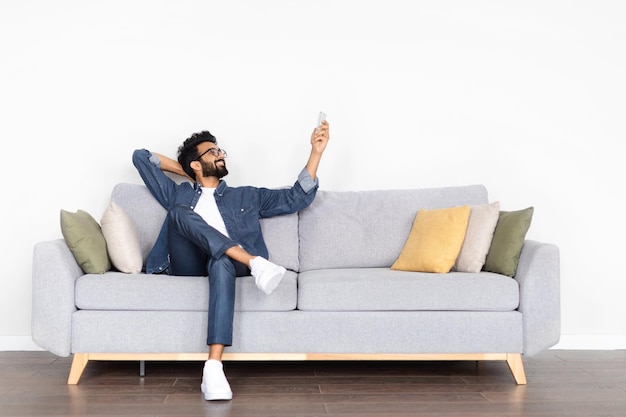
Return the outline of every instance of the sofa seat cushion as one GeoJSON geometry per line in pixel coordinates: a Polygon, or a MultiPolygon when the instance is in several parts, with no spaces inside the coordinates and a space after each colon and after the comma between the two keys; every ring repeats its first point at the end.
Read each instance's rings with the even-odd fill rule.
{"type": "MultiPolygon", "coordinates": [[[[116,272],[109,272],[102,275],[89,274],[78,277],[75,287],[75,301],[77,309],[92,310],[132,310],[159,311],[208,311],[209,289],[208,278],[204,277],[134,274],[127,274],[116,272]]],[[[289,311],[295,309],[297,298],[297,280],[294,272],[288,270],[281,283],[271,295],[266,295],[257,288],[252,277],[237,277],[236,282],[236,296],[235,307],[236,311],[289,311]]]]}
{"type": "Polygon", "coordinates": [[[517,281],[506,276],[489,272],[471,273],[454,272],[443,274],[397,271],[386,268],[363,268],[359,269],[335,269],[317,270],[300,273],[298,280],[298,309],[305,311],[468,311],[511,311],[517,309],[519,302],[519,287],[517,281]]]}

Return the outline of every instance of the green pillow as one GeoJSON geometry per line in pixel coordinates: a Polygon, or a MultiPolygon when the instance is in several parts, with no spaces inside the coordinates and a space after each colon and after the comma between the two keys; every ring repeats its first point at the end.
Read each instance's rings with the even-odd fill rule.
{"type": "Polygon", "coordinates": [[[526,234],[530,226],[534,209],[532,206],[522,210],[508,212],[504,211],[500,211],[498,220],[483,270],[498,273],[512,277],[515,275],[526,234]]]}
{"type": "Polygon", "coordinates": [[[101,230],[100,226],[94,218],[87,212],[78,210],[75,214],[61,209],[60,217],[61,229],[64,238],[69,248],[79,265],[85,273],[90,273],[101,274],[111,269],[111,266],[107,251],[106,242],[101,230]]]}

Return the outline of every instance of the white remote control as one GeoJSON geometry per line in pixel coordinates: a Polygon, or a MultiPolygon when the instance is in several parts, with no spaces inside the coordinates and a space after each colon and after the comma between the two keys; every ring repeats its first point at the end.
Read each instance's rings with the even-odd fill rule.
{"type": "Polygon", "coordinates": [[[318,118],[318,122],[317,125],[318,127],[322,125],[322,123],[326,118],[326,114],[324,112],[320,111],[318,118]]]}

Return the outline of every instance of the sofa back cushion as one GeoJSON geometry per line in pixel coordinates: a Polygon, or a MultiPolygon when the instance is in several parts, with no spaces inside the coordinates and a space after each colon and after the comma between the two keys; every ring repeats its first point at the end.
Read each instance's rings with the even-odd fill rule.
{"type": "Polygon", "coordinates": [[[482,185],[461,186],[418,189],[345,192],[319,190],[315,199],[311,205],[300,212],[300,271],[330,268],[390,267],[397,258],[408,236],[418,210],[484,204],[488,202],[487,189],[482,185]]]}
{"type": "MultiPolygon", "coordinates": [[[[110,199],[124,210],[133,221],[140,241],[143,259],[145,261],[158,236],[166,215],[166,211],[152,196],[144,185],[124,183],[119,183],[114,188],[110,199]]],[[[299,268],[298,259],[298,214],[292,214],[261,220],[261,225],[265,241],[268,248],[270,260],[296,272],[299,268]]]]}

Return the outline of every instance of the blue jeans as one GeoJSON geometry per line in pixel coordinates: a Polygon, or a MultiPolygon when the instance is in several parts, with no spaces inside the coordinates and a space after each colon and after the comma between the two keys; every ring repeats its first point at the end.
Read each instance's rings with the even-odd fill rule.
{"type": "Polygon", "coordinates": [[[170,251],[170,274],[177,276],[208,276],[209,282],[209,298],[207,344],[222,344],[226,346],[232,345],[233,322],[235,297],[235,277],[249,275],[250,271],[247,266],[228,257],[223,253],[229,248],[238,244],[205,223],[202,217],[186,206],[175,206],[168,214],[168,243],[170,251]]]}

